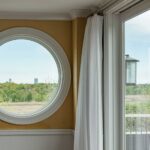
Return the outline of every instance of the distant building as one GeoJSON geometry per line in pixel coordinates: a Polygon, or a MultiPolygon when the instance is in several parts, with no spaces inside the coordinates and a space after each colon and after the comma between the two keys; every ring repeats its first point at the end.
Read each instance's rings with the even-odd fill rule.
{"type": "Polygon", "coordinates": [[[9,77],[9,83],[13,82],[12,81],[11,77],[10,79],[9,77]]]}
{"type": "Polygon", "coordinates": [[[34,84],[38,84],[38,78],[34,78],[34,84]]]}

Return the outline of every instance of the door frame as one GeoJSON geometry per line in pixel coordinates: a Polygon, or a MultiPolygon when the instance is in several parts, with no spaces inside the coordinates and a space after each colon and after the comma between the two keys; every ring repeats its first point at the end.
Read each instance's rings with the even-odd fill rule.
{"type": "Polygon", "coordinates": [[[126,150],[125,143],[125,136],[124,107],[125,85],[124,87],[125,79],[125,69],[124,64],[125,60],[124,53],[125,55],[124,48],[124,22],[150,9],[150,1],[148,0],[120,0],[115,3],[115,4],[104,10],[104,149],[107,150],[126,150]]]}

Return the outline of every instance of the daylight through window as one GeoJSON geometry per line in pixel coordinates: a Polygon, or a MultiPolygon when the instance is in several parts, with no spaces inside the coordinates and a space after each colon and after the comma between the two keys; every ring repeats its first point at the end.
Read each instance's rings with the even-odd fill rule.
{"type": "Polygon", "coordinates": [[[4,44],[0,46],[0,69],[1,67],[0,74],[0,109],[5,112],[10,114],[21,115],[28,115],[32,113],[35,113],[39,111],[44,108],[46,104],[52,102],[57,92],[59,85],[59,73],[57,65],[54,58],[48,50],[38,43],[32,41],[30,40],[18,39],[16,40],[9,41],[4,44]]]}
{"type": "Polygon", "coordinates": [[[149,29],[150,21],[150,11],[141,14],[125,22],[125,44],[126,76],[126,84],[125,89],[126,87],[125,102],[125,120],[126,124],[125,128],[126,142],[126,150],[149,150],[150,147],[149,143],[150,133],[150,66],[150,27],[149,29]]]}
{"type": "Polygon", "coordinates": [[[13,28],[0,32],[0,119],[7,122],[17,124],[29,124],[38,122],[43,120],[47,118],[57,111],[64,101],[68,93],[70,86],[71,79],[71,75],[70,66],[66,55],[62,47],[51,37],[47,34],[39,30],[31,28],[19,27],[17,28],[13,28]]]}

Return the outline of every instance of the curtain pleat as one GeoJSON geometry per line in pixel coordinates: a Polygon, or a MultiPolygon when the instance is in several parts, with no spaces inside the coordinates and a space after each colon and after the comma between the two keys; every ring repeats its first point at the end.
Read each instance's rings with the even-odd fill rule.
{"type": "Polygon", "coordinates": [[[103,123],[102,90],[102,33],[103,17],[98,15],[94,15],[94,16],[88,18],[85,32],[83,45],[81,61],[80,76],[79,86],[78,97],[77,115],[76,122],[75,133],[74,146],[74,150],[103,150],[103,123]]]}

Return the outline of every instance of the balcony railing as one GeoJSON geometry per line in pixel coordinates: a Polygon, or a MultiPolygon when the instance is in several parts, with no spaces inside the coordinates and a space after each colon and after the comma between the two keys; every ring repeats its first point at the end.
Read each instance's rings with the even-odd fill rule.
{"type": "Polygon", "coordinates": [[[126,134],[150,134],[150,114],[127,114],[125,115],[126,121],[126,134]]]}
{"type": "Polygon", "coordinates": [[[150,150],[150,114],[127,114],[125,115],[126,121],[126,150],[150,150]]]}

